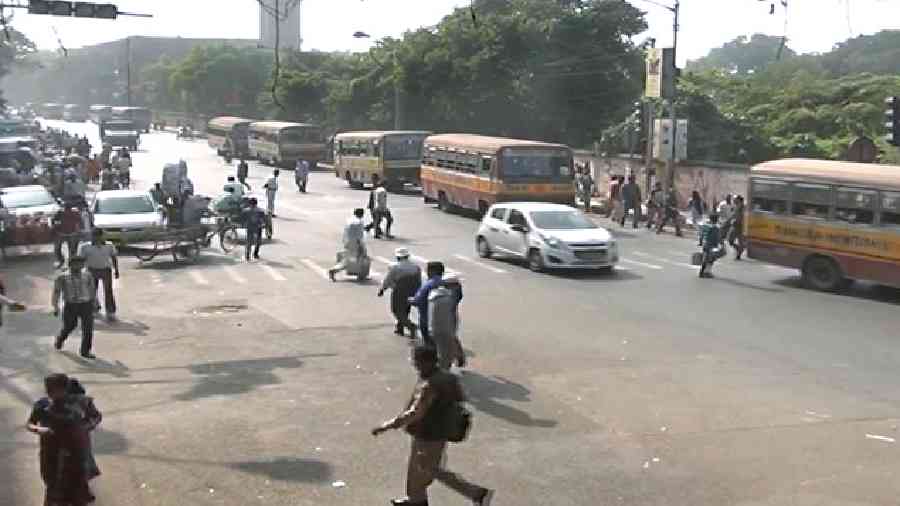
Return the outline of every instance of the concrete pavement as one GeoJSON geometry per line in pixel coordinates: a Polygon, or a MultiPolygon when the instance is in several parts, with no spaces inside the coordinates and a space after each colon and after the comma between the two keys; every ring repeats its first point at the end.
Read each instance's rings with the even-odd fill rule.
{"type": "MultiPolygon", "coordinates": [[[[391,195],[397,240],[368,242],[380,274],[399,244],[410,248],[417,261],[443,260],[464,278],[463,341],[470,354],[470,369],[461,375],[476,415],[472,439],[449,450],[451,467],[499,490],[495,504],[892,505],[900,488],[891,477],[898,464],[897,321],[898,292],[861,284],[844,296],[802,290],[795,272],[750,261],[721,260],[714,280],[699,280],[689,261],[692,241],[614,225],[624,260],[614,275],[534,274],[516,263],[479,259],[474,252],[475,219],[441,213],[414,196],[391,195]]],[[[88,387],[106,416],[95,443],[104,475],[95,482],[99,505],[381,504],[402,493],[407,445],[401,432],[372,439],[367,430],[401,409],[415,378],[407,360],[408,342],[392,335],[386,299],[376,299],[377,282],[327,281],[322,272],[333,262],[344,220],[368,198],[325,172],[312,174],[309,194],[298,194],[287,171],[278,198],[275,241],[263,247],[263,261],[244,263],[239,254],[204,253],[195,265],[174,265],[167,257],[145,264],[125,258],[119,290],[122,324],[100,326],[96,339],[97,363],[77,358],[73,341],[63,354],[50,349],[57,322],[46,313],[52,257],[37,255],[13,257],[2,272],[11,294],[38,306],[29,313],[7,315],[0,355],[1,484],[15,506],[40,504],[35,439],[21,429],[30,401],[39,395],[41,375],[59,370],[77,375],[88,387]]],[[[171,133],[148,134],[135,160],[134,179],[145,187],[158,179],[164,162],[185,158],[198,192],[216,193],[229,170],[202,141],[176,141],[171,133]]],[[[431,504],[464,504],[436,484],[431,504]]],[[[272,169],[252,164],[250,184],[259,187],[272,169]]]]}

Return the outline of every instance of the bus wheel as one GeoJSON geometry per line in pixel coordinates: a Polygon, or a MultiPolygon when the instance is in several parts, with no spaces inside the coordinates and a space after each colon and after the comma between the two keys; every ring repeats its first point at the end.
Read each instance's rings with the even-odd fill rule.
{"type": "Polygon", "coordinates": [[[805,284],[811,288],[823,291],[835,291],[846,285],[844,276],[836,262],[830,258],[822,256],[812,256],[805,261],[802,270],[802,277],[805,284]]]}
{"type": "Polygon", "coordinates": [[[447,197],[444,192],[439,192],[438,201],[438,208],[442,211],[447,213],[451,212],[451,206],[447,197]]]}

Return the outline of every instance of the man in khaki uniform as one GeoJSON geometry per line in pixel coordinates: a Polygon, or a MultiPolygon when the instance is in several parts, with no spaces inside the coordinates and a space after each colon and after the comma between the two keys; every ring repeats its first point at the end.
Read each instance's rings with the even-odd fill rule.
{"type": "Polygon", "coordinates": [[[372,430],[374,436],[391,429],[404,428],[412,437],[412,441],[407,473],[406,498],[391,500],[393,506],[428,506],[427,488],[436,479],[471,501],[474,506],[489,506],[494,493],[493,490],[474,484],[447,469],[442,465],[447,441],[447,422],[457,404],[464,401],[464,395],[456,376],[440,369],[437,364],[437,353],[433,348],[420,346],[413,350],[413,361],[420,377],[412,397],[403,413],[372,430]]]}

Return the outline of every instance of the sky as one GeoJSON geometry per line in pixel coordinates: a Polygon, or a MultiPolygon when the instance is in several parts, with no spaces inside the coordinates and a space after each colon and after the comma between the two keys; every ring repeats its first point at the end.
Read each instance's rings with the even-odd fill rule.
{"type": "MultiPolygon", "coordinates": [[[[776,0],[776,15],[769,15],[770,0],[681,0],[681,27],[678,52],[679,63],[705,55],[709,50],[737,37],[758,32],[780,36],[787,33],[790,47],[799,52],[826,52],[836,43],[851,37],[887,29],[900,29],[900,0],[790,0],[787,10],[776,0]]],[[[150,19],[120,17],[117,21],[95,20],[29,15],[22,11],[16,13],[12,25],[26,34],[43,50],[58,47],[57,36],[65,47],[71,48],[119,39],[131,35],[219,38],[257,38],[259,30],[258,8],[255,0],[117,0],[119,10],[154,14],[150,19]]],[[[302,21],[303,50],[346,51],[364,51],[372,41],[353,39],[354,31],[363,31],[375,38],[400,35],[407,30],[436,24],[455,7],[469,5],[469,0],[303,0],[302,21]]],[[[650,28],[639,40],[651,36],[657,38],[657,47],[671,46],[672,38],[672,13],[652,3],[674,4],[674,0],[627,0],[646,12],[650,28]]]]}

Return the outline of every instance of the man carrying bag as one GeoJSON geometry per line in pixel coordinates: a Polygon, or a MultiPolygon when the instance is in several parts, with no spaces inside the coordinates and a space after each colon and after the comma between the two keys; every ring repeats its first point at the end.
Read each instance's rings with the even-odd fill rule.
{"type": "Polygon", "coordinates": [[[374,437],[390,429],[404,428],[412,437],[412,441],[407,474],[407,498],[391,500],[394,506],[428,506],[427,488],[436,479],[463,496],[467,497],[476,506],[488,506],[493,496],[493,490],[471,483],[442,466],[447,442],[458,442],[465,439],[470,425],[470,414],[463,408],[464,394],[456,376],[440,369],[437,364],[437,352],[432,348],[419,346],[413,350],[413,361],[420,378],[405,411],[371,431],[374,437]]]}

